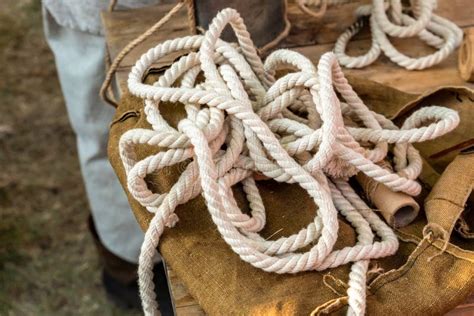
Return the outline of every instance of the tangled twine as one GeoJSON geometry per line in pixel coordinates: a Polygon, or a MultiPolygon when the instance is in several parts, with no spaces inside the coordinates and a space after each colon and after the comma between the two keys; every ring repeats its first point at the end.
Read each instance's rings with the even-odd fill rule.
{"type": "Polygon", "coordinates": [[[332,53],[323,54],[317,68],[304,56],[288,50],[277,50],[262,63],[240,16],[234,9],[225,9],[216,16],[205,34],[184,37],[166,41],[151,49],[138,60],[129,75],[128,84],[130,92],[145,100],[144,114],[152,129],[129,129],[120,139],[119,150],[127,176],[129,192],[154,216],[146,233],[139,260],[139,284],[145,315],[155,315],[158,310],[154,290],[152,269],[160,237],[165,227],[173,227],[178,220],[175,209],[200,194],[204,196],[211,217],[223,239],[242,260],[267,272],[286,273],[314,270],[319,271],[353,262],[348,282],[349,314],[362,315],[365,310],[366,277],[369,260],[394,254],[398,247],[396,235],[366,204],[348,184],[347,178],[361,171],[394,190],[414,195],[420,193],[420,186],[415,180],[421,170],[421,157],[410,143],[432,139],[445,134],[457,126],[459,118],[455,111],[437,106],[423,108],[408,118],[400,129],[385,117],[369,110],[349,85],[332,53]],[[295,183],[307,191],[318,207],[314,220],[296,234],[268,241],[257,233],[265,226],[265,209],[255,178],[255,171],[279,182],[295,183]],[[151,192],[145,180],[147,175],[165,167],[174,165],[192,159],[168,193],[151,192]],[[157,60],[176,51],[190,52],[174,62],[154,84],[141,83],[148,69],[157,60]],[[357,245],[333,250],[338,235],[338,210],[357,231],[357,245]],[[186,115],[175,128],[170,126],[160,113],[160,102],[183,103],[186,115]],[[250,216],[241,212],[230,188],[239,182],[243,185],[251,210],[250,216]],[[394,144],[395,174],[375,164],[386,157],[389,144],[394,144]],[[160,151],[141,160],[136,159],[135,147],[143,144],[159,147],[160,151]],[[219,39],[223,29],[230,23],[238,40],[238,45],[230,44],[219,39]],[[290,67],[293,71],[276,80],[275,70],[290,67]],[[311,244],[309,251],[297,251],[311,244]],[[380,241],[374,241],[374,233],[380,237],[380,241]],[[339,93],[343,101],[338,100],[335,90],[339,93]]]}

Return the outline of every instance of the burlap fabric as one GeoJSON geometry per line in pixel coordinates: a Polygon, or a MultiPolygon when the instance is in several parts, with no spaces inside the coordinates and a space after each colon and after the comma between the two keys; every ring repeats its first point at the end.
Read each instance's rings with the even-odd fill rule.
{"type": "MultiPolygon", "coordinates": [[[[174,228],[165,230],[159,248],[162,255],[204,310],[211,315],[302,315],[328,313],[343,314],[347,311],[345,292],[349,269],[349,265],[322,272],[310,272],[293,275],[281,275],[264,272],[240,260],[220,236],[208,213],[203,198],[199,197],[176,209],[180,220],[174,228]]],[[[423,209],[414,224],[397,231],[401,241],[400,249],[394,256],[373,262],[374,268],[369,277],[370,286],[367,301],[367,315],[441,315],[464,301],[474,288],[474,240],[465,239],[453,232],[449,244],[439,239],[441,234],[430,234],[431,238],[423,238],[423,229],[427,222],[423,209]]],[[[403,93],[397,90],[365,80],[352,78],[351,83],[367,104],[375,110],[397,121],[419,107],[433,104],[450,107],[460,111],[461,125],[452,133],[435,141],[423,143],[418,147],[430,165],[425,168],[422,178],[427,190],[421,198],[425,197],[442,172],[463,146],[454,146],[463,142],[465,147],[474,136],[473,92],[463,88],[445,88],[421,96],[403,93]]],[[[267,210],[267,224],[262,234],[272,239],[296,232],[312,220],[317,209],[307,194],[296,185],[282,184],[270,180],[257,182],[267,210]]],[[[143,113],[143,100],[126,94],[122,98],[110,130],[109,153],[110,160],[122,184],[126,187],[125,173],[118,152],[118,143],[121,135],[131,128],[149,128],[143,113]]],[[[147,179],[150,186],[158,192],[167,192],[184,168],[185,164],[165,169],[147,179]]],[[[341,219],[337,248],[355,244],[355,235],[351,226],[341,219]]],[[[160,110],[172,125],[184,115],[182,104],[162,104],[160,110]]],[[[145,209],[129,195],[130,204],[142,229],[146,229],[151,216],[145,209]]],[[[470,195],[465,185],[472,185],[472,177],[460,188],[454,183],[442,189],[444,197],[459,199],[459,195],[470,195]]],[[[453,225],[459,213],[451,217],[439,213],[429,218],[446,228],[453,225]]],[[[141,146],[137,153],[139,158],[157,152],[156,148],[141,146]]],[[[246,208],[241,188],[236,185],[234,192],[242,208],[246,208]]],[[[462,173],[464,168],[451,168],[450,173],[462,173]]],[[[431,209],[438,209],[436,199],[431,200],[431,209]]]]}

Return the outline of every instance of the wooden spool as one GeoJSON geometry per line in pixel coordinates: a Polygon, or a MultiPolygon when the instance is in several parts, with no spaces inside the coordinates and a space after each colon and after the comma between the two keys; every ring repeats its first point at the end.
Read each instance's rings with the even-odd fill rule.
{"type": "Polygon", "coordinates": [[[465,30],[465,36],[463,41],[459,50],[458,65],[459,72],[462,79],[468,82],[474,82],[474,26],[465,30]]]}

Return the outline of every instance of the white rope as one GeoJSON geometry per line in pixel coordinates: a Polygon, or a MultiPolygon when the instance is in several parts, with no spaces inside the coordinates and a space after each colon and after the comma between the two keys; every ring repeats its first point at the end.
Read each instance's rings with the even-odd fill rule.
{"type": "Polygon", "coordinates": [[[439,63],[449,56],[461,43],[463,35],[462,30],[452,22],[433,13],[437,5],[437,0],[410,0],[410,8],[406,8],[408,12],[403,14],[401,0],[372,0],[372,4],[360,6],[356,11],[357,21],[339,36],[335,44],[334,51],[340,64],[349,68],[362,68],[374,62],[379,56],[382,51],[393,62],[409,70],[418,70],[430,67],[439,63]],[[421,57],[416,58],[407,56],[398,51],[389,40],[388,36],[401,38],[417,36],[427,44],[437,49],[434,53],[421,57]],[[358,56],[348,56],[345,51],[348,44],[352,37],[362,29],[364,22],[368,17],[372,38],[371,48],[365,54],[358,56]]]}
{"type": "Polygon", "coordinates": [[[204,35],[189,36],[166,41],[151,49],[138,60],[129,75],[128,84],[130,92],[145,100],[145,115],[152,129],[132,129],[123,134],[120,140],[119,149],[128,180],[128,189],[137,201],[154,215],[145,236],[139,261],[139,284],[145,315],[157,314],[152,269],[160,237],[165,227],[173,227],[178,220],[174,209],[200,194],[204,196],[211,217],[223,239],[242,260],[267,272],[288,273],[315,270],[319,271],[353,262],[349,280],[349,314],[362,315],[365,310],[366,275],[369,260],[394,254],[398,247],[396,235],[361,199],[347,183],[347,178],[360,171],[393,189],[415,195],[420,192],[420,186],[415,180],[421,169],[421,157],[410,143],[432,139],[445,134],[457,126],[459,118],[455,111],[435,106],[424,108],[410,117],[400,129],[383,116],[370,111],[347,83],[333,53],[324,54],[316,68],[305,56],[286,50],[277,50],[262,63],[239,14],[234,9],[225,9],[217,15],[204,35]],[[306,191],[318,207],[314,220],[296,234],[268,241],[257,233],[265,226],[265,208],[254,178],[255,171],[279,182],[296,183],[306,191]],[[148,187],[144,177],[165,167],[192,159],[168,193],[154,193],[148,187]],[[141,81],[152,63],[168,54],[184,50],[192,51],[172,64],[154,84],[146,84],[141,81]],[[338,210],[358,232],[357,245],[336,250],[334,245],[338,236],[338,210]],[[160,102],[171,102],[184,105],[186,116],[176,128],[169,125],[160,112],[160,102]],[[251,209],[251,216],[241,212],[230,188],[241,181],[251,209]],[[386,157],[388,144],[394,144],[395,174],[375,164],[386,157]],[[135,156],[135,148],[144,144],[159,147],[160,152],[140,160],[135,156]],[[237,35],[238,45],[232,45],[218,39],[227,23],[231,25],[237,35]],[[291,68],[293,71],[275,81],[274,72],[282,68],[291,68]],[[312,245],[308,251],[299,251],[307,245],[312,245]],[[342,96],[344,103],[337,98],[335,90],[342,96]],[[380,237],[380,241],[374,241],[374,233],[380,237]],[[349,127],[344,124],[347,120],[353,121],[349,127]]]}

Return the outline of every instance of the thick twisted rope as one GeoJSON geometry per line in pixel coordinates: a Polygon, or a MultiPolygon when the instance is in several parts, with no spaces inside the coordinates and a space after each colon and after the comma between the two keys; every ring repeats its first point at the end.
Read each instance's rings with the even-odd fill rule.
{"type": "Polygon", "coordinates": [[[374,62],[382,52],[393,62],[409,70],[418,70],[430,67],[439,63],[448,57],[461,43],[463,34],[460,28],[450,21],[432,13],[437,5],[437,0],[410,0],[409,12],[414,16],[402,12],[401,0],[372,0],[372,4],[360,6],[356,11],[357,21],[339,36],[335,44],[334,51],[340,64],[349,68],[362,68],[374,62]],[[421,57],[416,58],[407,56],[398,51],[389,40],[388,36],[401,38],[417,36],[427,44],[437,49],[434,53],[421,57]],[[350,56],[346,54],[346,48],[352,37],[360,31],[367,19],[369,20],[372,39],[371,47],[365,54],[358,56],[350,56]]]}
{"type": "Polygon", "coordinates": [[[157,314],[152,268],[160,237],[166,227],[173,227],[178,220],[175,208],[202,193],[212,219],[223,239],[242,260],[267,272],[288,273],[315,270],[319,271],[353,262],[349,279],[349,314],[362,315],[365,310],[366,275],[369,260],[394,254],[398,247],[396,235],[362,200],[348,184],[346,179],[360,171],[395,190],[417,195],[421,186],[415,181],[421,170],[421,157],[410,143],[432,139],[445,134],[457,126],[459,118],[455,111],[435,106],[424,108],[416,112],[399,128],[383,116],[369,110],[349,85],[332,53],[324,54],[316,68],[305,56],[286,50],[275,51],[263,62],[259,58],[241,17],[234,9],[225,9],[217,15],[204,35],[189,36],[166,41],[151,49],[138,60],[129,75],[128,84],[130,92],[146,100],[144,111],[152,129],[129,129],[120,139],[119,150],[127,176],[129,190],[136,200],[154,215],[146,233],[139,260],[139,284],[144,310],[147,315],[157,314]],[[265,209],[255,178],[257,173],[280,182],[296,183],[306,191],[318,207],[313,221],[296,233],[276,240],[267,240],[258,233],[265,225],[265,209]],[[144,177],[166,167],[191,159],[189,163],[169,192],[158,194],[149,189],[144,177]],[[172,52],[191,51],[172,64],[154,84],[146,84],[142,81],[152,63],[172,52]],[[357,245],[335,250],[334,245],[338,237],[338,210],[357,231],[357,245]],[[186,114],[176,128],[168,124],[160,112],[160,102],[183,103],[186,114]],[[251,209],[250,215],[241,212],[230,188],[241,181],[251,209]],[[135,147],[143,144],[160,147],[159,152],[140,160],[135,156],[135,147]],[[239,39],[237,45],[226,43],[218,38],[229,23],[239,39]],[[394,174],[376,163],[386,158],[389,144],[393,144],[394,174]],[[294,70],[276,81],[274,73],[281,68],[294,70]],[[310,245],[310,250],[300,251],[310,245]],[[373,240],[376,234],[381,240],[373,240]],[[338,99],[336,90],[343,99],[338,99]]]}

